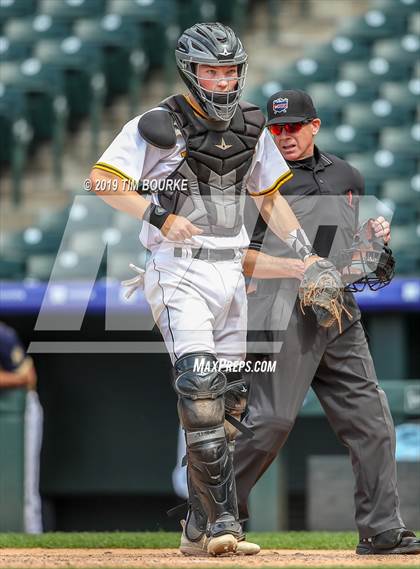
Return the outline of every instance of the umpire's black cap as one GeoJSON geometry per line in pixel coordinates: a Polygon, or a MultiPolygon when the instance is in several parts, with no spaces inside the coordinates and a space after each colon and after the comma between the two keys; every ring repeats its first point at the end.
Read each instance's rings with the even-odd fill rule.
{"type": "Polygon", "coordinates": [[[276,93],[270,97],[267,103],[267,108],[268,120],[267,125],[301,122],[307,119],[313,119],[317,117],[317,113],[311,98],[307,93],[301,90],[283,90],[276,93]]]}

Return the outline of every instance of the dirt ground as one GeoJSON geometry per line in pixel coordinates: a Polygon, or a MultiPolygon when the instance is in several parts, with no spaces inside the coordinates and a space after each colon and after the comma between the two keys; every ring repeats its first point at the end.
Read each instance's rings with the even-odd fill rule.
{"type": "Polygon", "coordinates": [[[0,568],[31,569],[36,568],[43,569],[68,568],[127,568],[136,567],[145,569],[190,567],[207,568],[232,566],[253,568],[298,566],[319,567],[339,566],[351,567],[388,566],[403,565],[409,567],[419,567],[420,558],[416,555],[382,556],[357,556],[350,550],[263,550],[257,556],[247,557],[232,556],[215,558],[203,557],[185,557],[176,550],[172,549],[114,549],[110,550],[102,549],[10,549],[0,549],[0,568]]]}

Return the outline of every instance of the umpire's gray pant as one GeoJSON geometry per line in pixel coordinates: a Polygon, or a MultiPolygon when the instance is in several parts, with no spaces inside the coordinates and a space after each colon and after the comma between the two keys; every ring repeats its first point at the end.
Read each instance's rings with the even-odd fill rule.
{"type": "Polygon", "coordinates": [[[254,431],[255,437],[251,440],[238,435],[235,453],[235,466],[240,517],[245,520],[248,516],[247,502],[251,489],[273,461],[288,437],[309,387],[313,388],[322,405],[331,426],[342,443],[349,448],[356,485],[354,494],[356,523],[361,537],[369,537],[390,529],[404,526],[399,510],[399,499],[397,489],[395,454],[395,431],[386,396],[378,384],[374,367],[363,328],[358,318],[348,325],[340,336],[336,326],[328,329],[318,327],[310,314],[303,316],[296,305],[292,312],[290,323],[282,337],[284,343],[279,353],[266,357],[277,360],[276,373],[260,373],[250,376],[249,411],[244,423],[254,431]]]}

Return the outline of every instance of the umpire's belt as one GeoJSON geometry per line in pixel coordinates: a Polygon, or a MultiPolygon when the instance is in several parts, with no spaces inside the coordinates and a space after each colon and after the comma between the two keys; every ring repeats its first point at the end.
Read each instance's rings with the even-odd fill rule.
{"type": "Polygon", "coordinates": [[[237,259],[241,252],[239,249],[212,249],[206,248],[194,249],[192,248],[184,249],[181,247],[174,247],[174,256],[177,257],[183,258],[183,257],[215,262],[220,261],[224,261],[237,259]],[[183,254],[185,250],[191,252],[191,256],[183,254]]]}

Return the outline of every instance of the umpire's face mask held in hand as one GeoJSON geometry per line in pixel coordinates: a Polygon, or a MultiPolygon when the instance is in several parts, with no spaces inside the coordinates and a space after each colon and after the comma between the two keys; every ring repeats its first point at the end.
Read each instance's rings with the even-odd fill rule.
{"type": "Polygon", "coordinates": [[[283,157],[288,161],[295,161],[307,158],[313,155],[314,151],[314,136],[318,133],[321,123],[320,119],[316,118],[305,124],[303,124],[301,128],[295,132],[287,132],[287,130],[283,128],[280,134],[274,136],[274,140],[283,157]]]}

